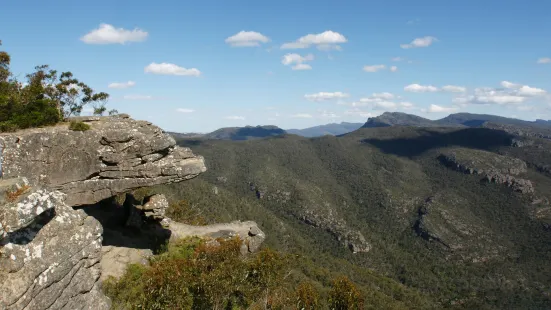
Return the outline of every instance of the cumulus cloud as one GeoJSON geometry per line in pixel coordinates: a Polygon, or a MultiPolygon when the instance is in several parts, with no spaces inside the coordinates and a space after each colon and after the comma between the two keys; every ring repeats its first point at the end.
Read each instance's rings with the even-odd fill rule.
{"type": "Polygon", "coordinates": [[[152,100],[154,96],[146,95],[132,94],[134,95],[125,95],[124,94],[123,99],[128,100],[152,100]]]}
{"type": "Polygon", "coordinates": [[[539,64],[550,64],[551,62],[551,58],[547,57],[542,57],[544,58],[539,58],[537,62],[539,64]]]}
{"type": "Polygon", "coordinates": [[[439,90],[437,87],[430,85],[410,84],[405,87],[404,90],[410,92],[422,93],[425,92],[438,92],[439,90]]]}
{"type": "Polygon", "coordinates": [[[384,92],[380,93],[373,93],[371,97],[374,98],[378,98],[388,100],[394,99],[396,96],[394,94],[387,92],[384,92]]]}
{"type": "Polygon", "coordinates": [[[144,73],[150,73],[160,75],[166,75],[189,76],[195,76],[197,77],[201,75],[201,72],[195,68],[187,69],[174,64],[168,63],[152,63],[144,68],[144,73]]]}
{"type": "Polygon", "coordinates": [[[405,60],[404,58],[400,57],[395,57],[391,59],[392,61],[396,62],[400,62],[405,60]]]}
{"type": "Polygon", "coordinates": [[[398,67],[396,66],[391,66],[390,69],[391,72],[397,72],[398,71],[398,67]]]}
{"type": "Polygon", "coordinates": [[[502,81],[501,84],[502,87],[513,90],[513,93],[520,96],[526,96],[530,97],[534,96],[542,96],[547,94],[547,91],[539,88],[531,87],[527,85],[523,85],[506,81],[502,81]]]}
{"type": "Polygon", "coordinates": [[[442,87],[442,91],[451,92],[461,93],[462,92],[466,92],[466,88],[461,86],[451,85],[447,85],[442,87]]]}
{"type": "Polygon", "coordinates": [[[308,94],[304,95],[305,98],[310,101],[324,101],[337,99],[341,99],[349,97],[349,94],[341,92],[318,92],[320,93],[308,94]]]}
{"type": "Polygon", "coordinates": [[[226,116],[225,119],[232,120],[245,120],[245,117],[241,116],[226,116]]]}
{"type": "Polygon", "coordinates": [[[282,57],[282,64],[287,66],[291,66],[292,70],[309,70],[313,68],[308,64],[303,63],[305,62],[312,61],[315,57],[311,54],[304,56],[294,53],[288,53],[282,57]]]}
{"type": "Polygon", "coordinates": [[[431,104],[428,110],[429,113],[442,113],[447,112],[445,113],[454,112],[458,110],[458,108],[456,107],[445,107],[433,104],[431,104]]]}
{"type": "Polygon", "coordinates": [[[124,89],[129,88],[135,86],[135,82],[133,81],[128,81],[126,82],[118,82],[110,83],[108,86],[108,88],[119,89],[124,89]]]}
{"type": "Polygon", "coordinates": [[[454,103],[467,104],[486,104],[509,105],[516,105],[524,103],[532,94],[538,92],[527,86],[523,90],[523,86],[510,82],[504,81],[500,83],[503,88],[489,88],[487,87],[475,89],[474,94],[467,96],[459,97],[454,99],[454,103]]]}
{"type": "Polygon", "coordinates": [[[297,113],[299,114],[294,114],[289,117],[293,118],[310,118],[314,117],[310,114],[304,113],[297,113]]]}
{"type": "Polygon", "coordinates": [[[181,113],[192,113],[196,110],[184,108],[179,108],[175,110],[178,112],[181,113]]]}
{"type": "Polygon", "coordinates": [[[261,44],[269,42],[270,40],[268,37],[260,33],[252,31],[242,31],[232,36],[226,38],[225,42],[230,45],[234,47],[249,47],[260,46],[261,44]]]}
{"type": "Polygon", "coordinates": [[[127,30],[123,28],[116,28],[109,24],[100,24],[98,28],[91,31],[79,39],[88,44],[124,44],[127,42],[141,42],[146,40],[148,36],[148,32],[142,30],[138,28],[131,30],[127,30]]]}
{"type": "Polygon", "coordinates": [[[400,47],[404,49],[416,48],[427,47],[431,45],[438,40],[437,39],[437,38],[430,36],[424,36],[426,37],[418,38],[414,39],[411,43],[407,44],[401,44],[400,47]]]}
{"type": "Polygon", "coordinates": [[[386,69],[386,66],[382,64],[378,65],[367,65],[363,67],[363,71],[368,72],[377,72],[386,69]]]}
{"type": "Polygon", "coordinates": [[[319,50],[339,50],[342,48],[337,44],[346,43],[347,39],[340,33],[329,30],[318,34],[309,34],[302,37],[293,42],[285,43],[281,46],[281,49],[297,49],[308,48],[312,46],[316,46],[319,50]]]}

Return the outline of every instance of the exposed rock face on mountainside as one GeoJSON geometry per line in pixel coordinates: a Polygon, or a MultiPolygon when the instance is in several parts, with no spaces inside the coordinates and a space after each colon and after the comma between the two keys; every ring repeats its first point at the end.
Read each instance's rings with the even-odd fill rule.
{"type": "Polygon", "coordinates": [[[483,175],[486,181],[499,184],[504,184],[516,191],[525,194],[529,194],[535,192],[530,180],[523,179],[518,177],[513,177],[527,172],[527,166],[525,162],[519,159],[500,155],[485,151],[455,148],[441,155],[440,159],[442,163],[454,169],[465,173],[483,175]]]}
{"type": "Polygon", "coordinates": [[[0,134],[0,143],[4,148],[2,156],[2,173],[4,178],[23,176],[27,178],[31,185],[42,185],[52,189],[59,190],[67,195],[67,204],[72,206],[92,204],[107,198],[136,188],[182,181],[196,176],[206,170],[203,158],[192,153],[190,149],[175,146],[175,140],[159,128],[146,121],[138,121],[123,117],[84,118],[91,127],[87,132],[70,131],[67,125],[61,125],[40,129],[31,129],[9,134],[0,134]]]}
{"type": "MultiPolygon", "coordinates": [[[[132,213],[124,206],[109,210],[120,213],[125,218],[112,217],[116,227],[109,226],[104,230],[105,219],[112,215],[103,209],[114,196],[141,187],[178,182],[192,178],[206,170],[202,156],[195,156],[189,149],[176,146],[173,138],[151,123],[133,120],[125,116],[78,118],[91,126],[90,130],[82,132],[71,131],[66,124],[0,135],[2,178],[0,182],[0,309],[108,309],[109,301],[99,289],[102,261],[102,244],[107,258],[120,263],[114,275],[120,274],[126,263],[145,258],[150,251],[150,241],[164,233],[167,238],[171,236],[170,225],[174,224],[176,235],[181,234],[180,223],[172,223],[164,216],[168,203],[163,195],[149,196],[141,205],[127,204],[136,211],[132,213]],[[128,223],[128,214],[134,214],[138,229],[132,226],[133,243],[115,236],[123,236],[124,223],[128,223]]],[[[247,223],[247,235],[252,241],[249,250],[257,248],[263,240],[263,234],[257,226],[247,223]]]]}

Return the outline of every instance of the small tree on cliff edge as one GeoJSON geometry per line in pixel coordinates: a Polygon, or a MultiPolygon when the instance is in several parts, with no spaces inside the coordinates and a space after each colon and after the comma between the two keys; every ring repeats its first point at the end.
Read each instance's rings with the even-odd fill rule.
{"type": "Polygon", "coordinates": [[[0,110],[0,127],[11,128],[25,128],[46,125],[50,125],[68,117],[79,115],[86,105],[92,105],[95,115],[102,115],[106,110],[105,106],[109,97],[107,93],[101,92],[97,93],[87,85],[75,78],[71,72],[63,72],[58,76],[57,71],[51,70],[45,65],[35,67],[35,72],[26,75],[27,83],[23,84],[14,79],[9,69],[10,57],[8,53],[0,50],[0,110]],[[52,114],[52,106],[56,109],[57,116],[52,114]]]}

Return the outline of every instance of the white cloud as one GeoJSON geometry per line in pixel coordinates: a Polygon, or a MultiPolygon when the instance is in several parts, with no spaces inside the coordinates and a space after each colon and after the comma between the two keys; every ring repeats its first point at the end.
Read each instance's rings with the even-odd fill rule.
{"type": "Polygon", "coordinates": [[[391,72],[397,72],[398,71],[398,67],[396,66],[391,66],[390,69],[391,72]]]}
{"type": "Polygon", "coordinates": [[[306,61],[310,61],[314,59],[314,57],[311,53],[305,56],[304,57],[298,54],[294,53],[290,53],[285,55],[282,57],[282,64],[287,65],[289,65],[295,63],[301,63],[306,61]]]}
{"type": "Polygon", "coordinates": [[[308,64],[298,64],[294,66],[293,65],[292,70],[310,70],[313,68],[308,64]]]}
{"type": "Polygon", "coordinates": [[[404,49],[416,48],[427,47],[431,45],[438,40],[437,39],[437,38],[430,36],[424,36],[426,37],[418,38],[414,39],[411,43],[407,44],[403,44],[399,46],[404,49]]]}
{"type": "Polygon", "coordinates": [[[128,100],[152,100],[153,98],[153,96],[147,95],[142,95],[137,94],[133,95],[125,95],[124,94],[123,99],[128,100]]]}
{"type": "Polygon", "coordinates": [[[496,89],[488,88],[476,88],[473,96],[459,97],[452,100],[456,103],[465,104],[496,104],[500,105],[517,104],[523,103],[527,98],[522,96],[517,95],[509,90],[496,89]]]}
{"type": "Polygon", "coordinates": [[[129,88],[135,86],[135,82],[133,81],[128,81],[126,82],[118,82],[110,83],[108,86],[108,88],[119,89],[124,89],[129,88]]]}
{"type": "Polygon", "coordinates": [[[404,58],[400,57],[395,57],[391,59],[392,61],[396,62],[400,62],[405,60],[404,58]]]}
{"type": "Polygon", "coordinates": [[[269,42],[270,40],[268,37],[260,33],[252,31],[240,31],[240,32],[230,37],[226,38],[225,42],[230,45],[236,47],[250,47],[259,46],[260,44],[269,42]]]}
{"type": "Polygon", "coordinates": [[[453,112],[458,110],[458,108],[454,107],[445,107],[433,104],[431,104],[428,110],[429,113],[438,113],[449,112],[453,112]]]}
{"type": "Polygon", "coordinates": [[[196,110],[184,108],[179,108],[175,110],[178,112],[183,113],[191,113],[195,111],[196,110]]]}
{"type": "Polygon", "coordinates": [[[500,83],[502,87],[510,89],[514,89],[520,87],[521,85],[514,83],[506,81],[503,81],[500,83]]]}
{"type": "Polygon", "coordinates": [[[241,116],[226,116],[225,119],[232,120],[245,120],[245,117],[241,116]]]}
{"type": "MultiPolygon", "coordinates": [[[[393,94],[388,92],[383,92],[381,93],[373,93],[371,97],[374,98],[379,98],[387,100],[395,99],[393,98],[397,97],[393,94]]],[[[361,98],[364,99],[366,98],[361,98]]]]}
{"type": "Polygon", "coordinates": [[[321,92],[313,94],[308,94],[304,95],[305,98],[310,101],[321,101],[337,99],[341,99],[349,97],[349,94],[340,92],[321,92]]]}
{"type": "Polygon", "coordinates": [[[404,88],[405,91],[412,92],[420,93],[425,92],[437,92],[439,89],[437,87],[430,85],[410,84],[404,88]]]}
{"type": "Polygon", "coordinates": [[[451,92],[456,92],[460,93],[462,92],[466,92],[466,88],[461,86],[451,85],[447,85],[442,87],[442,91],[451,92]]]}
{"type": "Polygon", "coordinates": [[[289,117],[293,118],[312,118],[313,116],[309,114],[305,113],[297,113],[299,114],[294,114],[289,117]]]}
{"type": "Polygon", "coordinates": [[[542,57],[544,58],[539,58],[537,62],[539,64],[550,64],[551,62],[551,58],[547,57],[542,57]]]}
{"type": "Polygon", "coordinates": [[[377,72],[381,70],[383,70],[387,67],[386,66],[381,64],[379,65],[364,66],[363,69],[366,72],[377,72]]]}
{"type": "Polygon", "coordinates": [[[522,96],[541,96],[546,94],[547,92],[544,90],[539,88],[535,88],[528,86],[524,85],[518,89],[518,94],[522,96]]]}
{"type": "Polygon", "coordinates": [[[531,87],[527,85],[523,85],[506,81],[501,81],[501,86],[508,89],[513,89],[515,94],[521,96],[526,96],[530,97],[535,96],[542,96],[548,93],[545,90],[538,88],[531,87]]]}
{"type": "Polygon", "coordinates": [[[340,50],[341,48],[336,44],[346,43],[347,39],[340,33],[328,30],[322,33],[316,34],[309,34],[300,38],[293,42],[288,43],[284,43],[281,47],[281,49],[295,49],[308,48],[314,45],[318,47],[318,49],[323,50],[340,50]]]}
{"type": "Polygon", "coordinates": [[[144,73],[150,73],[160,75],[167,75],[188,76],[200,76],[201,72],[195,68],[187,69],[174,64],[168,63],[152,63],[144,68],[144,73]]]}
{"type": "Polygon", "coordinates": [[[148,33],[138,28],[132,30],[128,30],[121,28],[116,28],[109,24],[100,24],[99,28],[93,30],[87,34],[80,38],[80,40],[88,44],[123,44],[127,42],[140,42],[144,41],[148,37],[148,33]]]}
{"type": "Polygon", "coordinates": [[[285,55],[282,57],[282,64],[286,65],[287,66],[295,64],[292,66],[292,70],[309,70],[313,68],[308,64],[303,63],[305,62],[314,60],[314,56],[311,54],[304,56],[294,53],[290,53],[285,55]]]}

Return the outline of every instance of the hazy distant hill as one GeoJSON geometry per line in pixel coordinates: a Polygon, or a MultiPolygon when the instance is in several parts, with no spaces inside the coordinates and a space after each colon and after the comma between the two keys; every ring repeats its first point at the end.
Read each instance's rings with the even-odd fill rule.
{"type": "Polygon", "coordinates": [[[406,126],[427,127],[431,127],[440,126],[433,121],[419,116],[400,112],[386,112],[379,116],[375,117],[369,118],[367,122],[361,127],[365,128],[382,127],[397,126],[406,126]]]}
{"type": "Polygon", "coordinates": [[[287,133],[299,135],[305,137],[315,137],[327,135],[340,135],[348,133],[358,129],[362,127],[363,123],[358,123],[343,122],[339,123],[334,123],[323,125],[302,129],[287,129],[287,133]]]}
{"type": "Polygon", "coordinates": [[[451,114],[444,118],[437,120],[431,120],[415,115],[399,112],[386,112],[377,117],[369,118],[368,121],[361,127],[366,128],[396,126],[434,127],[478,127],[487,122],[506,125],[528,126],[545,127],[551,127],[551,121],[542,120],[530,121],[526,121],[512,118],[508,118],[499,116],[482,114],[461,113],[451,114]]]}
{"type": "Polygon", "coordinates": [[[229,127],[221,128],[210,133],[203,134],[197,133],[178,133],[168,132],[177,139],[203,139],[226,140],[246,140],[264,138],[266,137],[282,135],[286,133],[284,130],[276,126],[267,125],[265,126],[256,126],[234,127],[229,127]]]}

